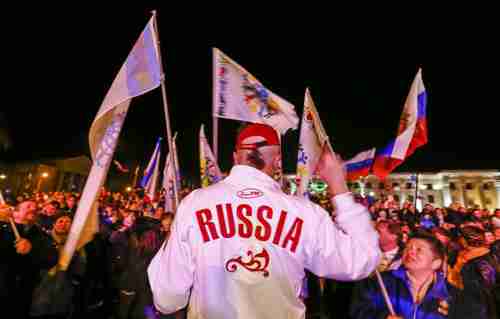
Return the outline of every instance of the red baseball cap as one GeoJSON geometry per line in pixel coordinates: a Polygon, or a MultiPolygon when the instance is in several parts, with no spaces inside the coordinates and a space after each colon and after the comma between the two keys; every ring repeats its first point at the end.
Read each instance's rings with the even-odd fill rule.
{"type": "Polygon", "coordinates": [[[254,123],[243,128],[239,133],[237,137],[236,146],[236,150],[247,149],[252,150],[264,146],[276,145],[279,146],[280,144],[280,140],[277,131],[270,126],[264,124],[254,123]],[[244,140],[251,137],[260,137],[265,140],[257,142],[251,143],[244,143],[244,140]]]}

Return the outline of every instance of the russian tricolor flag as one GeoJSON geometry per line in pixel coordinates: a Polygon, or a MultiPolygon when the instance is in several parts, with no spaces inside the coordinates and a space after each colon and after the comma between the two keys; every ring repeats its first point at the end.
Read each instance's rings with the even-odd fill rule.
{"type": "Polygon", "coordinates": [[[426,144],[428,140],[427,134],[426,111],[427,97],[421,74],[420,68],[413,82],[406,100],[401,118],[397,137],[393,140],[384,148],[380,150],[376,153],[375,160],[373,167],[373,173],[381,179],[383,179],[393,170],[404,161],[404,159],[410,156],[417,148],[426,144]]]}
{"type": "Polygon", "coordinates": [[[373,148],[372,149],[365,151],[359,153],[351,159],[345,162],[344,161],[344,165],[346,170],[346,179],[349,181],[353,181],[361,177],[368,175],[373,164],[374,159],[376,150],[377,149],[373,148]]]}

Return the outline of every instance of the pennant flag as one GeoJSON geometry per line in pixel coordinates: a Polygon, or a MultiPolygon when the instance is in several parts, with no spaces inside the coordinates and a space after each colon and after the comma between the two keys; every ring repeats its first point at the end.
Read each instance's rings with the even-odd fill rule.
{"type": "Polygon", "coordinates": [[[83,247],[86,243],[92,239],[98,228],[97,209],[97,201],[98,193],[105,181],[131,99],[158,87],[160,83],[160,63],[157,45],[157,37],[154,26],[155,20],[155,15],[153,15],[134,46],[110,88],[92,124],[89,134],[89,141],[93,163],[76,212],[74,217],[69,236],[60,255],[59,264],[60,269],[66,270],[76,249],[83,247]]]}
{"type": "Polygon", "coordinates": [[[373,167],[373,173],[381,179],[383,179],[409,156],[414,153],[417,148],[426,144],[428,139],[427,135],[426,112],[427,97],[421,74],[421,70],[419,69],[408,94],[400,121],[397,137],[393,140],[384,148],[378,151],[376,155],[373,167]]]}
{"type": "Polygon", "coordinates": [[[161,152],[160,150],[161,142],[162,138],[160,136],[158,139],[153,153],[147,167],[146,167],[144,175],[141,181],[140,186],[145,190],[145,194],[148,196],[151,201],[154,199],[156,191],[159,174],[159,168],[160,156],[161,152]]]}
{"type": "Polygon", "coordinates": [[[310,90],[306,88],[304,104],[304,109],[302,117],[300,133],[297,166],[297,194],[300,196],[307,197],[307,188],[317,166],[323,147],[328,141],[328,136],[325,131],[320,119],[314,103],[310,94],[310,90]]]}
{"type": "Polygon", "coordinates": [[[199,134],[200,160],[201,186],[206,187],[219,181],[222,180],[223,176],[218,165],[209,145],[204,132],[204,126],[202,123],[199,134]]]}
{"type": "Polygon", "coordinates": [[[128,173],[129,171],[129,169],[127,167],[116,160],[113,161],[113,162],[115,165],[118,171],[122,172],[123,173],[128,173]]]}
{"type": "Polygon", "coordinates": [[[265,87],[254,77],[242,67],[232,60],[218,49],[214,47],[213,51],[214,57],[214,95],[213,116],[216,117],[270,125],[283,134],[289,129],[297,129],[298,117],[292,104],[272,92],[265,87]]]}
{"type": "Polygon", "coordinates": [[[167,157],[164,169],[163,176],[162,187],[165,191],[165,211],[175,212],[176,208],[174,183],[177,179],[177,190],[179,191],[181,186],[180,182],[181,178],[176,154],[177,153],[176,146],[176,135],[175,133],[172,142],[173,150],[167,154],[167,157]],[[175,174],[173,173],[175,169],[175,174]]]}
{"type": "Polygon", "coordinates": [[[346,178],[348,181],[352,181],[356,180],[361,177],[366,176],[370,173],[370,169],[372,166],[375,155],[376,149],[372,147],[372,149],[365,151],[359,153],[349,160],[344,162],[344,166],[346,170],[346,178]]]}

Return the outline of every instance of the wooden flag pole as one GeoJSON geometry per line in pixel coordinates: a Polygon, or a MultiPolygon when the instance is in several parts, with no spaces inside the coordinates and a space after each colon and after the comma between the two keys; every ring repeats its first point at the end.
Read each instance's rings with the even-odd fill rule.
{"type": "Polygon", "coordinates": [[[216,78],[217,66],[216,68],[217,62],[217,53],[216,55],[217,49],[215,48],[212,49],[213,61],[213,73],[212,71],[213,78],[212,76],[213,96],[212,114],[213,122],[213,145],[212,143],[213,153],[216,161],[219,162],[218,157],[218,117],[215,116],[217,110],[216,109],[217,102],[216,89],[216,78]]]}
{"type": "Polygon", "coordinates": [[[393,306],[391,302],[384,283],[383,282],[382,278],[378,270],[375,270],[376,277],[384,298],[386,304],[390,312],[391,316],[395,316],[396,315],[394,311],[393,306]]]}
{"type": "MultiPolygon", "coordinates": [[[[163,68],[162,58],[161,55],[161,51],[157,21],[157,15],[156,11],[152,11],[154,18],[154,26],[156,34],[157,52],[160,61],[159,66],[160,64],[161,80],[161,86],[162,96],[166,121],[167,136],[168,140],[169,150],[172,154],[173,148],[173,144],[172,140],[171,127],[170,123],[168,106],[167,101],[167,97],[165,85],[165,74],[163,68]]],[[[174,195],[176,206],[178,208],[179,200],[178,191],[176,182],[174,182],[174,195]]],[[[174,168],[174,180],[177,181],[177,173],[174,168]]]]}
{"type": "Polygon", "coordinates": [[[19,233],[16,225],[15,224],[14,220],[10,217],[9,216],[9,220],[10,224],[15,236],[16,242],[20,240],[21,238],[20,234],[19,233]]]}

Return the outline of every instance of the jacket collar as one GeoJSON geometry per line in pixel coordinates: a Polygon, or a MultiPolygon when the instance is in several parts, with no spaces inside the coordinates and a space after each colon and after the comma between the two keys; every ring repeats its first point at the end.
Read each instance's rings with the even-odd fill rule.
{"type": "MultiPolygon", "coordinates": [[[[446,280],[444,277],[442,272],[438,271],[436,274],[435,281],[428,290],[424,299],[432,297],[439,299],[446,299],[449,295],[448,289],[446,284],[446,280]]],[[[395,277],[405,282],[409,290],[410,284],[410,280],[408,277],[407,272],[404,266],[402,266],[392,272],[395,277]]]]}
{"type": "Polygon", "coordinates": [[[224,181],[230,184],[241,186],[243,185],[252,186],[258,186],[277,190],[281,189],[279,183],[269,176],[261,171],[250,166],[244,165],[235,165],[231,170],[229,175],[224,181]]]}

